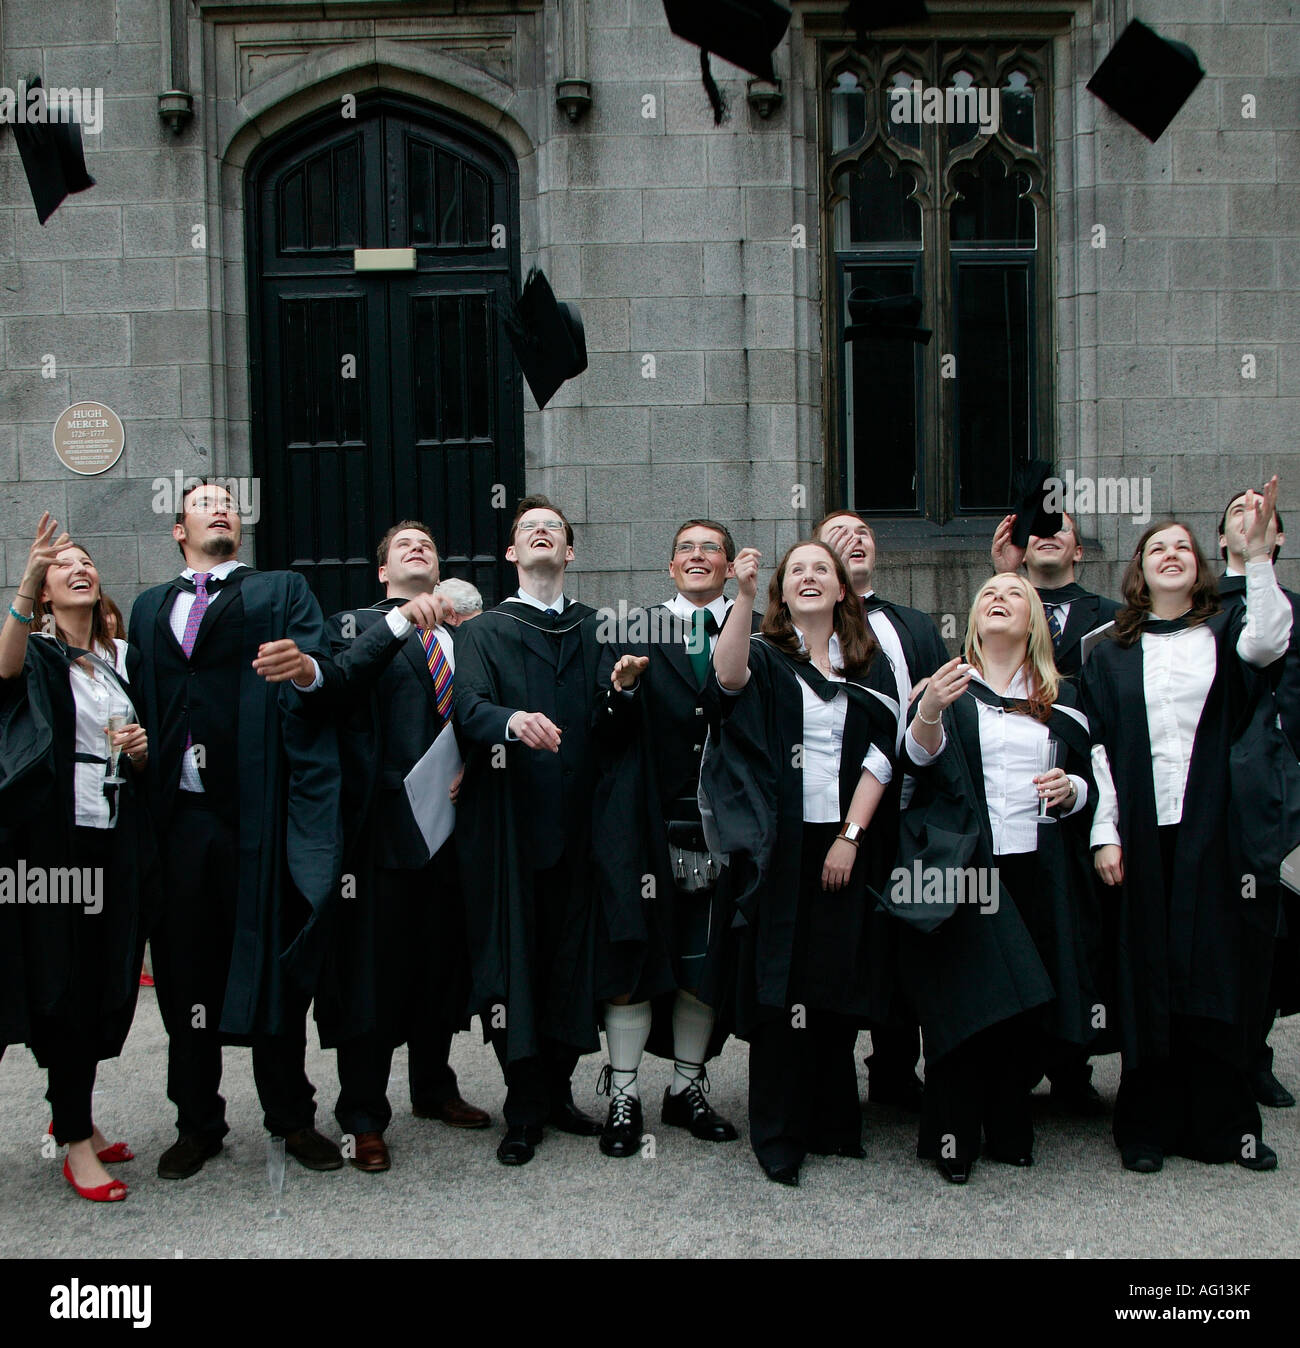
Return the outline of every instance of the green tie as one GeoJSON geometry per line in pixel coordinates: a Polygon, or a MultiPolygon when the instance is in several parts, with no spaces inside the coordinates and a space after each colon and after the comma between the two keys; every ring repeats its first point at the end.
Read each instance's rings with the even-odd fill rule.
{"type": "Polygon", "coordinates": [[[698,687],[703,688],[706,681],[710,662],[710,648],[706,623],[706,609],[696,608],[692,618],[692,637],[687,653],[698,687]]]}

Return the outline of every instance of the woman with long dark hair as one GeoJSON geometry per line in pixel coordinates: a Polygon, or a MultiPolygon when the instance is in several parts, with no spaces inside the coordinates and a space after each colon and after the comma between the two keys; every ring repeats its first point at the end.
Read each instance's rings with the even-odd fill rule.
{"type": "Polygon", "coordinates": [[[1272,1170],[1277,1156],[1262,1142],[1260,1116],[1245,1072],[1254,989],[1268,979],[1272,931],[1251,920],[1249,897],[1229,831],[1229,772],[1234,733],[1254,693],[1255,673],[1285,656],[1293,614],[1276,581],[1265,535],[1276,506],[1276,476],[1259,496],[1252,492],[1247,504],[1245,607],[1221,612],[1214,579],[1190,528],[1176,520],[1152,524],[1140,538],[1123,580],[1124,608],[1115,620],[1114,639],[1101,643],[1083,668],[1083,692],[1091,726],[1098,799],[1092,834],[1096,869],[1119,903],[1118,994],[1123,1066],[1112,1129],[1125,1167],[1144,1174],[1160,1170],[1167,1154],[1272,1170]]]}
{"type": "Polygon", "coordinates": [[[81,1197],[100,1202],[120,1201],[128,1190],[104,1165],[133,1159],[125,1142],[109,1144],[92,1119],[92,1097],[98,1062],[120,1052],[133,1017],[146,929],[142,898],[153,851],[141,791],[149,744],[131,703],[126,642],[108,637],[97,569],[86,550],[71,542],[44,513],[0,635],[0,850],[16,888],[6,941],[13,978],[5,979],[5,1042],[27,1042],[47,1074],[53,1138],[69,1148],[62,1172],[81,1197]],[[119,784],[109,768],[119,754],[119,784]]]}
{"type": "Polygon", "coordinates": [[[701,776],[701,803],[711,848],[728,856],[727,879],[742,919],[737,1031],[750,1042],[750,1143],[767,1176],[776,1182],[796,1186],[807,1153],[863,1156],[854,1049],[859,1028],[872,1015],[871,940],[876,905],[867,883],[872,816],[891,776],[899,709],[893,675],[865,625],[860,605],[837,554],[819,541],[792,546],[776,567],[760,632],[750,636],[760,554],[746,547],[734,559],[739,594],[714,651],[714,676],[720,692],[721,720],[711,729],[701,776]]]}
{"type": "Polygon", "coordinates": [[[1030,1095],[1048,1039],[1081,1046],[1091,1037],[1092,980],[1088,957],[1090,880],[1086,836],[1091,804],[1088,731],[1073,686],[1057,674],[1044,607],[1032,585],[1017,574],[1002,574],[982,585],[969,611],[963,656],[940,667],[916,702],[903,749],[918,789],[903,818],[900,863],[887,897],[894,912],[912,926],[899,947],[900,971],[918,1005],[925,1045],[926,1077],[917,1155],[935,1160],[948,1182],[965,1183],[984,1140],[991,1158],[1014,1166],[1032,1165],[1034,1140],[1030,1095]],[[1048,750],[1057,753],[1057,765],[1045,761],[1048,750]]]}

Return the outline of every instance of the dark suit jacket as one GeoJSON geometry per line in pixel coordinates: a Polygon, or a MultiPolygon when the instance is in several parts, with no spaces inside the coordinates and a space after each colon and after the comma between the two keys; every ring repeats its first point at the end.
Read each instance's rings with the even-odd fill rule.
{"type": "Polygon", "coordinates": [[[1044,603],[1064,602],[1070,605],[1061,640],[1056,650],[1056,665],[1062,676],[1070,678],[1076,677],[1082,667],[1081,640],[1088,632],[1113,620],[1121,605],[1103,596],[1084,591],[1066,595],[1063,590],[1054,591],[1036,587],[1044,603]]]}

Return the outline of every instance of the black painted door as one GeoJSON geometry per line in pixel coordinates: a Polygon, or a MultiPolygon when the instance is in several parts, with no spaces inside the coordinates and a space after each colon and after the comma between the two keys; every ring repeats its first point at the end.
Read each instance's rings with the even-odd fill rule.
{"type": "Polygon", "coordinates": [[[406,517],[421,518],[434,530],[444,574],[471,579],[490,606],[503,594],[505,534],[522,478],[522,389],[498,316],[517,286],[517,183],[510,152],[456,117],[398,97],[359,98],[352,118],[333,108],[284,133],[250,163],[248,175],[251,394],[254,471],[262,478],[262,517],[256,533],[258,566],[295,569],[308,578],[326,613],[374,601],[380,594],[373,548],[388,525],[406,517]],[[353,249],[414,247],[416,271],[356,272],[353,249]]]}

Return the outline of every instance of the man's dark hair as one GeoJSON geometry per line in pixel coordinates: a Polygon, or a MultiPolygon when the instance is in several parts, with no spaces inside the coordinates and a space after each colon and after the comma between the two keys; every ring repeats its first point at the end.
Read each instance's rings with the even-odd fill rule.
{"type": "MultiPolygon", "coordinates": [[[[1226,517],[1233,504],[1249,491],[1253,491],[1262,496],[1262,490],[1250,488],[1242,488],[1231,495],[1224,508],[1219,522],[1218,533],[1221,538],[1225,535],[1226,517]]],[[[1284,533],[1283,517],[1275,507],[1274,516],[1278,533],[1284,533]]],[[[1227,546],[1220,546],[1219,555],[1223,560],[1227,560],[1227,546]]],[[[1273,563],[1277,562],[1280,552],[1280,546],[1275,546],[1272,556],[1273,563]]]]}
{"type": "MultiPolygon", "coordinates": [[[[225,492],[232,502],[232,508],[237,509],[237,503],[234,496],[229,487],[213,478],[206,476],[194,481],[184,489],[175,516],[175,523],[184,526],[186,510],[185,504],[189,496],[202,487],[213,487],[225,492]]],[[[183,558],[185,557],[185,550],[183,541],[177,540],[177,544],[183,558]]]]}
{"type": "Polygon", "coordinates": [[[512,521],[509,538],[513,546],[519,521],[530,510],[549,510],[564,522],[566,529],[566,545],[572,548],[574,540],[574,531],[565,514],[546,495],[535,494],[524,497],[518,504],[512,521]]]}
{"type": "Polygon", "coordinates": [[[874,530],[868,521],[859,512],[846,508],[832,510],[826,514],[816,523],[811,532],[811,536],[814,540],[819,539],[821,531],[827,523],[833,519],[843,517],[851,517],[856,519],[867,527],[873,542],[875,538],[874,530]]]}
{"type": "Polygon", "coordinates": [[[705,528],[718,533],[722,536],[725,555],[729,562],[734,561],[736,550],[734,540],[726,526],[716,521],[708,519],[690,519],[680,525],[673,536],[670,558],[675,555],[676,547],[682,533],[691,528],[696,527],[705,528]]]}
{"type": "Polygon", "coordinates": [[[421,521],[416,519],[405,519],[391,526],[381,538],[376,549],[377,562],[378,566],[387,566],[388,556],[392,541],[398,533],[408,529],[417,530],[425,534],[433,542],[436,553],[436,542],[431,529],[421,521]]]}

